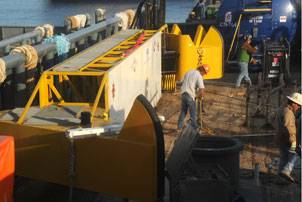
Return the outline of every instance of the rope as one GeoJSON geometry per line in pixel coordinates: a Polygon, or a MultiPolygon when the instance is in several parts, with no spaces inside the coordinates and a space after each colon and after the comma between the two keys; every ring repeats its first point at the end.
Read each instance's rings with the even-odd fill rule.
{"type": "Polygon", "coordinates": [[[128,13],[122,12],[118,12],[120,13],[116,13],[115,16],[116,17],[120,18],[121,20],[122,21],[118,23],[118,26],[121,27],[122,30],[126,30],[128,27],[128,18],[129,18],[127,14],[128,13]]]}
{"type": "Polygon", "coordinates": [[[98,14],[100,16],[104,16],[106,12],[106,9],[105,9],[100,8],[96,9],[96,14],[98,14]]]}
{"type": "Polygon", "coordinates": [[[124,12],[127,14],[128,18],[128,26],[129,28],[132,24],[134,19],[135,13],[135,11],[131,9],[129,9],[124,12]]]}
{"type": "Polygon", "coordinates": [[[4,60],[0,58],[0,84],[3,83],[6,78],[6,65],[4,60]]]}
{"type": "Polygon", "coordinates": [[[45,35],[45,29],[41,26],[36,27],[34,30],[39,31],[43,34],[41,34],[42,39],[45,35]]]}
{"type": "Polygon", "coordinates": [[[42,35],[42,37],[52,37],[54,32],[54,26],[49,24],[44,24],[43,26],[39,26],[34,29],[37,30],[41,31],[42,35]]]}
{"type": "Polygon", "coordinates": [[[86,24],[87,18],[87,16],[83,14],[79,14],[81,15],[76,15],[76,19],[77,18],[79,22],[80,28],[84,28],[86,24]]]}
{"type": "Polygon", "coordinates": [[[61,34],[63,35],[56,35],[52,37],[48,37],[43,40],[42,44],[45,44],[56,43],[56,45],[57,55],[60,56],[69,52],[70,47],[70,43],[65,35],[61,34]]]}
{"type": "Polygon", "coordinates": [[[71,24],[71,28],[74,29],[84,28],[86,24],[87,18],[87,16],[83,14],[81,14],[79,15],[71,16],[67,17],[67,20],[69,20],[71,24]]]}
{"type": "Polygon", "coordinates": [[[54,33],[54,26],[49,24],[44,24],[43,26],[46,31],[45,36],[46,37],[52,37],[54,33]]]}
{"type": "Polygon", "coordinates": [[[71,25],[71,29],[75,29],[79,27],[79,23],[78,19],[74,16],[70,16],[66,18],[68,19],[66,20],[69,20],[71,25]]]}
{"type": "Polygon", "coordinates": [[[25,64],[25,68],[29,69],[28,70],[32,69],[36,67],[38,62],[38,56],[37,52],[35,48],[29,45],[25,45],[14,48],[10,53],[10,55],[12,55],[20,53],[24,55],[26,59],[25,64]]]}

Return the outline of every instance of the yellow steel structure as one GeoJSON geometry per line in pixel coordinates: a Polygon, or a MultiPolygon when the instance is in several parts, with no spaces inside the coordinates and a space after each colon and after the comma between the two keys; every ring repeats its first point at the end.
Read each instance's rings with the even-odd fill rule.
{"type": "MultiPolygon", "coordinates": [[[[24,124],[28,113],[36,98],[40,101],[38,106],[42,109],[52,106],[78,106],[90,111],[92,123],[100,120],[107,121],[109,112],[108,93],[108,70],[124,58],[132,51],[155,34],[167,30],[167,25],[158,30],[142,30],[135,34],[107,52],[76,71],[57,71],[53,68],[43,73],[17,122],[11,121],[0,121],[0,134],[11,135],[15,137],[16,155],[16,174],[21,176],[69,186],[69,169],[70,144],[65,132],[75,126],[61,125],[40,125],[28,123],[24,124]],[[80,88],[74,80],[79,78],[88,79],[95,78],[96,88],[92,103],[86,100],[81,96],[80,88]],[[77,97],[72,99],[66,98],[63,92],[66,85],[77,97]],[[98,110],[101,111],[101,116],[96,115],[98,110]],[[137,39],[142,39],[138,45],[137,39]],[[102,103],[102,110],[100,110],[100,103],[102,103]]],[[[145,98],[136,99],[120,133],[115,135],[106,135],[75,140],[76,154],[74,185],[79,188],[113,195],[142,202],[154,202],[163,196],[164,162],[164,146],[161,126],[154,110],[145,98]]]]}
{"type": "Polygon", "coordinates": [[[91,122],[94,123],[95,118],[95,114],[100,102],[104,103],[104,107],[100,116],[104,121],[108,120],[109,116],[108,89],[108,70],[126,57],[127,51],[135,49],[140,45],[137,41],[140,37],[142,43],[152,37],[156,33],[165,31],[167,28],[167,24],[158,30],[141,30],[107,52],[82,67],[77,71],[68,72],[64,71],[57,71],[53,69],[43,72],[38,83],[35,88],[18,121],[19,125],[23,123],[30,108],[36,96],[39,95],[39,105],[41,109],[51,105],[66,106],[82,106],[88,108],[91,113],[91,122]],[[100,82],[93,102],[66,102],[59,89],[62,89],[60,84],[64,83],[68,83],[70,88],[77,97],[78,100],[81,100],[81,96],[77,89],[76,85],[71,81],[70,77],[97,77],[100,82]],[[55,78],[57,77],[59,81],[59,86],[55,86],[55,78]]]}
{"type": "Polygon", "coordinates": [[[229,60],[230,54],[233,48],[234,42],[236,38],[240,25],[241,24],[242,14],[240,14],[236,27],[232,40],[230,48],[228,52],[227,59],[226,61],[228,62],[229,60]]]}
{"type": "Polygon", "coordinates": [[[181,80],[186,72],[192,69],[196,69],[198,65],[203,64],[209,64],[211,70],[209,74],[204,77],[206,79],[220,79],[223,75],[223,39],[218,30],[212,25],[206,33],[202,25],[198,26],[193,42],[192,39],[189,35],[181,34],[181,30],[177,25],[173,25],[171,33],[167,34],[167,49],[175,51],[179,54],[177,69],[176,70],[176,80],[181,80]]]}
{"type": "Polygon", "coordinates": [[[166,72],[162,73],[162,90],[165,91],[174,91],[176,90],[175,73],[176,72],[166,72]]]}
{"type": "Polygon", "coordinates": [[[243,10],[245,12],[270,12],[273,10],[270,8],[248,8],[243,10]]]}
{"type": "MultiPolygon", "coordinates": [[[[119,135],[93,137],[75,140],[76,155],[74,184],[76,187],[97,192],[105,193],[137,201],[148,202],[156,202],[163,194],[163,189],[162,187],[164,175],[164,147],[163,136],[161,126],[154,109],[143,98],[136,99],[119,135]]],[[[70,148],[69,141],[64,135],[66,128],[60,128],[25,125],[21,125],[13,122],[1,121],[0,126],[1,129],[0,134],[13,135],[15,139],[16,153],[16,174],[30,178],[66,185],[70,183],[69,162],[70,148]]]]}

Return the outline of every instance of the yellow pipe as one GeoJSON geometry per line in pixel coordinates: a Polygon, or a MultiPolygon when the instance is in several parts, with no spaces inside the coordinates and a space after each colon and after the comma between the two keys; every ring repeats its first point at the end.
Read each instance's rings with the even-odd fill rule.
{"type": "Polygon", "coordinates": [[[19,124],[23,124],[24,120],[25,117],[35,97],[40,88],[41,84],[42,83],[45,76],[45,74],[42,74],[40,79],[38,83],[35,87],[35,88],[26,105],[19,118],[17,122],[19,124]]]}
{"type": "Polygon", "coordinates": [[[270,0],[261,0],[257,2],[261,3],[272,3],[272,1],[270,0]]]}
{"type": "Polygon", "coordinates": [[[104,75],[103,79],[100,86],[94,102],[91,112],[91,123],[93,123],[93,118],[97,107],[99,102],[99,100],[101,96],[104,86],[107,81],[107,75],[104,75]]]}
{"type": "Polygon", "coordinates": [[[174,24],[171,31],[171,34],[180,35],[181,35],[181,31],[178,25],[176,24],[174,24]]]}
{"type": "MultiPolygon", "coordinates": [[[[108,120],[108,116],[109,112],[110,108],[109,110],[109,86],[108,82],[106,82],[105,87],[105,120],[108,120]]],[[[108,78],[108,76],[106,73],[106,78],[108,78]]]]}
{"type": "Polygon", "coordinates": [[[240,24],[241,24],[242,14],[240,14],[237,24],[234,34],[232,40],[231,45],[228,52],[227,61],[226,59],[227,63],[229,61],[229,57],[234,44],[235,38],[237,34],[240,24]]]}
{"type": "Polygon", "coordinates": [[[50,88],[53,92],[59,101],[60,103],[64,103],[64,99],[63,98],[53,84],[54,83],[50,83],[48,84],[50,88]]]}
{"type": "Polygon", "coordinates": [[[101,76],[105,73],[103,72],[62,72],[50,71],[46,71],[45,74],[49,75],[53,75],[53,76],[57,75],[61,75],[76,76],[101,76]]]}
{"type": "Polygon", "coordinates": [[[82,102],[84,103],[80,102],[64,102],[62,103],[58,103],[59,106],[78,106],[89,107],[90,105],[90,103],[88,103],[82,102]]]}
{"type": "Polygon", "coordinates": [[[245,12],[270,12],[273,10],[270,8],[259,8],[261,9],[257,8],[250,8],[242,10],[245,12]]]}
{"type": "Polygon", "coordinates": [[[201,25],[199,25],[196,32],[194,39],[194,43],[197,48],[199,46],[201,41],[204,34],[204,27],[201,25]]]}

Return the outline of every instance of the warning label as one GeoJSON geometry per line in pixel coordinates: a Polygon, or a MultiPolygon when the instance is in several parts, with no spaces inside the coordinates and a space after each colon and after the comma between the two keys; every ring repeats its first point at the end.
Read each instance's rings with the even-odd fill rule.
{"type": "Polygon", "coordinates": [[[287,20],[287,16],[280,16],[280,21],[281,23],[285,23],[287,20]]]}

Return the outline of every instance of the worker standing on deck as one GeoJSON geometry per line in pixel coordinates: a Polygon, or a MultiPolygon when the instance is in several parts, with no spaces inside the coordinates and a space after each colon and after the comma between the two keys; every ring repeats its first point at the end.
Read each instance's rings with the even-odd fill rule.
{"type": "Polygon", "coordinates": [[[251,35],[247,35],[245,36],[244,37],[244,41],[238,52],[237,58],[239,66],[240,66],[240,73],[238,76],[236,83],[236,87],[240,87],[241,82],[243,78],[249,83],[249,86],[253,85],[252,84],[250,77],[249,78],[248,67],[249,63],[251,60],[250,54],[255,53],[257,49],[257,47],[254,47],[251,45],[252,37],[251,35]]]}
{"type": "Polygon", "coordinates": [[[298,158],[296,151],[297,142],[296,138],[296,134],[297,130],[295,114],[297,113],[300,108],[302,104],[302,95],[299,93],[294,93],[288,97],[288,105],[284,108],[282,114],[280,111],[279,119],[278,138],[279,136],[280,159],[279,167],[278,172],[280,176],[285,178],[292,182],[295,182],[291,175],[291,173],[294,167],[295,163],[298,158]]]}
{"type": "Polygon", "coordinates": [[[178,122],[178,130],[181,130],[183,127],[183,122],[186,116],[188,110],[189,110],[191,122],[193,128],[198,129],[197,118],[195,99],[197,97],[203,97],[205,93],[204,92],[204,88],[203,75],[206,75],[209,71],[210,69],[208,65],[202,64],[204,65],[199,66],[196,70],[192,70],[186,73],[182,81],[181,92],[181,111],[178,122]]]}

